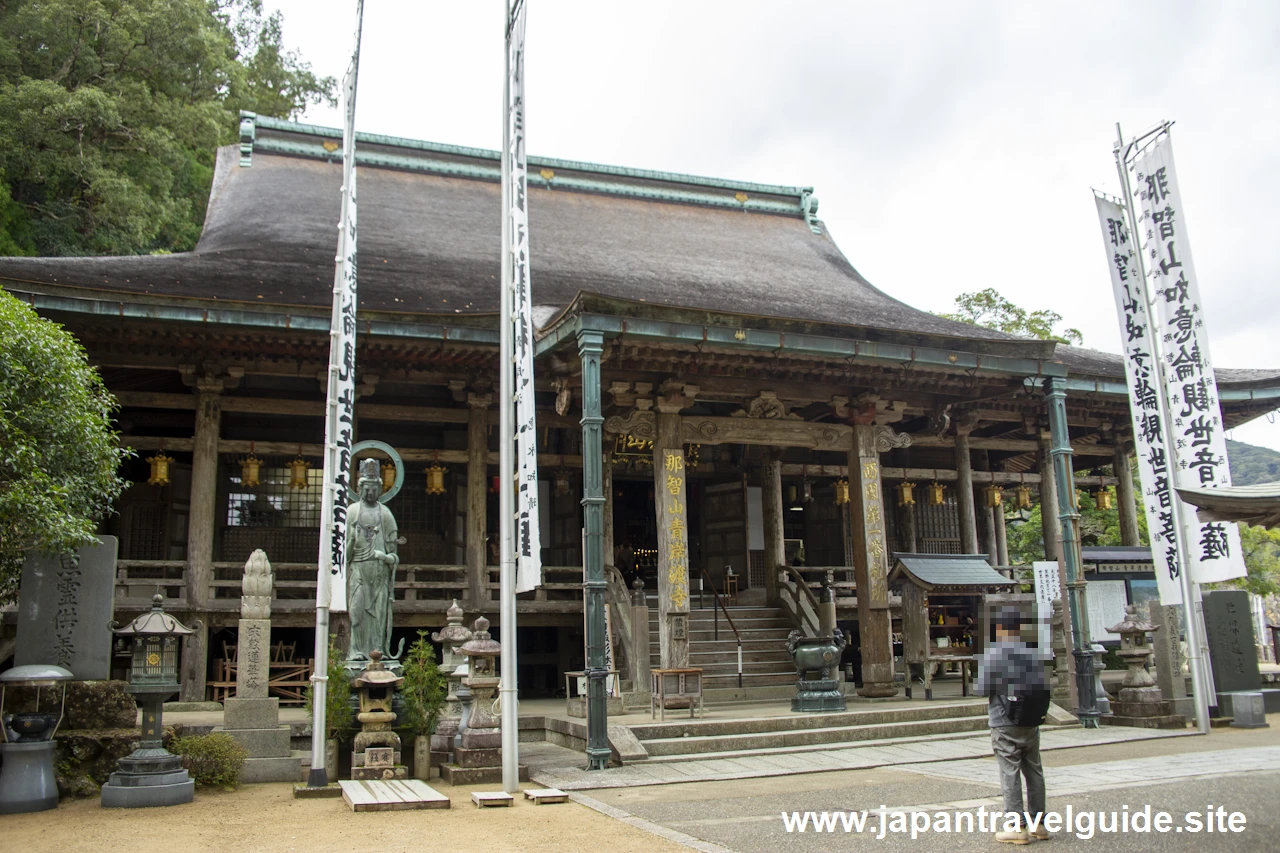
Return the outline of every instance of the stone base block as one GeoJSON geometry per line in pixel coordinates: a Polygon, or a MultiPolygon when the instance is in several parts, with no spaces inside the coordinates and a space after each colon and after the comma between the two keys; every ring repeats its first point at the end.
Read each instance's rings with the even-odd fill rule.
{"type": "Polygon", "coordinates": [[[293,757],[248,758],[242,767],[239,777],[240,783],[295,782],[299,779],[301,762],[299,758],[293,757]]]}
{"type": "MultiPolygon", "coordinates": [[[[500,783],[502,779],[502,766],[465,768],[455,764],[443,764],[441,768],[441,776],[448,784],[456,786],[467,786],[494,783],[500,783]]],[[[522,782],[528,781],[528,766],[519,764],[518,773],[518,779],[522,782]]]]}
{"type": "Polygon", "coordinates": [[[229,698],[224,701],[224,719],[223,726],[228,729],[272,729],[279,725],[279,699],[275,697],[269,698],[229,698]]]}
{"type": "Polygon", "coordinates": [[[406,765],[397,765],[393,767],[353,767],[352,776],[354,780],[367,781],[403,780],[409,778],[406,765]]]}
{"type": "Polygon", "coordinates": [[[864,682],[863,686],[857,689],[857,695],[864,698],[888,698],[895,697],[898,692],[897,684],[891,681],[879,682],[864,682]]]}
{"type": "Polygon", "coordinates": [[[293,790],[294,799],[341,798],[342,790],[339,784],[335,782],[324,786],[311,787],[303,783],[295,784],[293,790]]]}
{"type": "MultiPolygon", "coordinates": [[[[587,698],[583,696],[574,696],[566,699],[566,714],[571,717],[582,718],[587,717],[587,698]]],[[[606,696],[606,715],[620,715],[625,713],[623,700],[621,696],[616,697],[606,696]]]]}
{"type": "Polygon", "coordinates": [[[1218,701],[1220,710],[1233,718],[1232,726],[1244,728],[1259,728],[1268,726],[1265,717],[1265,702],[1262,693],[1258,692],[1235,692],[1218,694],[1218,701]]]}
{"type": "Polygon", "coordinates": [[[247,750],[250,758],[287,758],[291,752],[291,743],[290,726],[284,725],[268,729],[238,729],[215,727],[214,731],[230,735],[247,750]]]}
{"type": "Polygon", "coordinates": [[[430,754],[430,763],[433,768],[438,768],[451,760],[452,755],[452,751],[437,751],[433,748],[430,754]]]}
{"type": "Polygon", "coordinates": [[[493,766],[501,766],[502,752],[501,748],[470,749],[461,747],[455,750],[455,759],[454,763],[461,767],[470,768],[493,766]]]}
{"type": "Polygon", "coordinates": [[[1128,727],[1158,729],[1184,729],[1186,725],[1186,718],[1180,715],[1136,716],[1130,716],[1119,714],[1101,715],[1100,720],[1102,724],[1128,727]]]}
{"type": "Polygon", "coordinates": [[[113,773],[107,783],[101,787],[101,806],[105,808],[140,808],[175,805],[192,802],[194,795],[194,780],[190,779],[186,769],[178,771],[148,774],[113,773]]]}
{"type": "Polygon", "coordinates": [[[486,729],[469,729],[463,732],[461,740],[463,748],[472,749],[489,749],[501,747],[501,732],[498,728],[486,729]]]}

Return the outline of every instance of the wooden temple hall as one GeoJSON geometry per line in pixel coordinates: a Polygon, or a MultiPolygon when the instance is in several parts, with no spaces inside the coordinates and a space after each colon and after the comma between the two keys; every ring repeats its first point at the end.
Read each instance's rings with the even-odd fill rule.
{"type": "MultiPolygon", "coordinates": [[[[653,666],[702,665],[708,689],[737,686],[735,655],[704,652],[696,624],[719,595],[744,631],[780,619],[816,631],[809,601],[831,569],[841,623],[853,623],[854,675],[869,696],[893,691],[893,633],[903,598],[889,580],[896,553],[985,555],[992,567],[1007,567],[1006,516],[994,502],[1041,501],[1051,559],[1059,537],[1050,445],[1069,440],[1077,489],[1114,488],[1124,544],[1139,544],[1129,462],[1127,391],[1119,356],[1009,335],[936,317],[892,298],[862,278],[825,230],[812,190],[530,158],[530,201],[544,585],[518,600],[521,695],[555,697],[584,662],[583,565],[603,556],[615,666],[625,686],[653,666]],[[654,618],[648,649],[629,626],[634,578],[642,579],[654,618]]],[[[0,285],[74,333],[118,400],[121,441],[138,451],[125,472],[132,483],[102,531],[120,537],[115,618],[142,610],[158,589],[170,610],[205,624],[184,650],[184,700],[226,696],[244,563],[254,549],[264,549],[276,573],[273,630],[280,665],[312,656],[325,382],[341,172],[341,131],[244,115],[239,145],[220,149],[202,237],[193,252],[159,256],[0,259],[0,285]]],[[[497,623],[497,406],[500,198],[497,152],[361,134],[357,440],[389,444],[405,462],[405,484],[389,504],[403,537],[395,596],[396,637],[442,627],[451,601],[497,623]]],[[[1276,408],[1280,371],[1218,370],[1222,415],[1230,427],[1276,408]]],[[[778,639],[778,654],[750,655],[743,686],[793,685],[795,675],[778,639]]],[[[297,664],[280,695],[300,697],[305,675],[297,664]]]]}

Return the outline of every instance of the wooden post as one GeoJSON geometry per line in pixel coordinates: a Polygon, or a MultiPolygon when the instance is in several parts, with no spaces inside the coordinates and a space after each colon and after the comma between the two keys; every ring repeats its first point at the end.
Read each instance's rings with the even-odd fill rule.
{"type": "Polygon", "coordinates": [[[765,583],[767,602],[771,605],[778,604],[778,570],[785,562],[785,548],[783,528],[783,503],[780,452],[772,449],[766,455],[762,479],[762,505],[765,583]]]}
{"type": "Polygon", "coordinates": [[[689,568],[686,499],[686,474],[683,447],[680,434],[681,420],[678,412],[660,412],[656,416],[656,434],[653,446],[656,514],[658,541],[658,594],[660,657],[662,668],[681,668],[688,665],[689,568]]]}
{"type": "Polygon", "coordinates": [[[1004,506],[994,509],[995,537],[997,552],[997,566],[1010,566],[1009,559],[1004,506]]]}
{"type": "Polygon", "coordinates": [[[1133,486],[1132,475],[1129,453],[1132,448],[1131,441],[1119,440],[1114,451],[1113,462],[1113,471],[1118,481],[1116,491],[1119,524],[1122,546],[1140,546],[1140,539],[1137,510],[1133,486]]]}
{"type": "MultiPolygon", "coordinates": [[[[985,489],[978,489],[975,495],[975,504],[978,508],[978,517],[981,522],[981,533],[982,549],[986,552],[989,564],[993,567],[1000,564],[998,557],[998,548],[996,540],[996,524],[993,509],[987,505],[985,498],[985,489]]],[[[978,470],[990,472],[989,455],[988,450],[980,450],[975,453],[978,463],[978,470]]]]}
{"type": "Polygon", "coordinates": [[[222,379],[200,377],[195,379],[196,398],[185,585],[190,622],[199,620],[202,627],[186,639],[183,651],[181,701],[204,702],[207,681],[209,628],[207,612],[210,606],[218,478],[218,442],[220,430],[222,379]]]}
{"type": "Polygon", "coordinates": [[[980,554],[978,542],[968,431],[957,431],[955,446],[955,455],[957,474],[956,489],[962,552],[966,554],[980,554]]]}
{"type": "Polygon", "coordinates": [[[927,613],[927,599],[924,590],[909,580],[905,580],[902,589],[902,623],[905,678],[904,685],[906,698],[912,698],[912,665],[927,666],[927,646],[930,640],[927,613]]]}
{"type": "Polygon", "coordinates": [[[488,458],[487,413],[492,400],[492,394],[468,394],[469,411],[468,418],[467,510],[465,546],[469,607],[472,611],[482,613],[489,608],[487,583],[488,579],[487,554],[487,462],[488,458]]]}
{"type": "MultiPolygon", "coordinates": [[[[1049,440],[1046,436],[1041,438],[1038,459],[1039,472],[1041,477],[1040,488],[1040,497],[1045,557],[1046,561],[1057,561],[1061,565],[1062,561],[1056,480],[1051,456],[1049,450],[1049,440]]],[[[1063,579],[1063,589],[1065,589],[1065,579],[1063,579]]]]}
{"type": "Polygon", "coordinates": [[[896,695],[897,689],[894,681],[888,587],[887,545],[883,515],[884,511],[879,459],[876,443],[876,431],[887,427],[866,424],[854,426],[854,448],[847,457],[850,488],[850,515],[854,536],[854,564],[862,664],[862,686],[857,692],[864,697],[886,697],[896,695]]]}

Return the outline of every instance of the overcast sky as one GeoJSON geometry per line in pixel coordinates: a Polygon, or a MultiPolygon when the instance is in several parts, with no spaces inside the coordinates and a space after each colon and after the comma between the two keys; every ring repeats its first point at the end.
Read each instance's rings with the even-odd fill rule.
{"type": "MultiPolygon", "coordinates": [[[[1119,193],[1112,149],[1118,121],[1129,136],[1171,118],[1180,183],[1216,367],[1280,367],[1280,293],[1273,270],[1280,242],[1280,4],[1261,2],[954,3],[774,2],[528,0],[527,121],[530,154],[753,181],[815,187],[822,218],[847,257],[875,286],[921,309],[948,311],[956,294],[992,287],[1025,308],[1051,308],[1084,334],[1086,346],[1118,353],[1120,347],[1105,258],[1090,187],[1119,193]]],[[[357,123],[365,131],[489,148],[501,146],[503,0],[366,0],[357,123]]],[[[266,0],[285,14],[285,40],[321,73],[341,77],[351,48],[356,0],[266,0]]],[[[1261,418],[1231,437],[1280,449],[1280,425],[1261,418]]],[[[316,107],[303,120],[338,127],[338,110],[316,107]]]]}

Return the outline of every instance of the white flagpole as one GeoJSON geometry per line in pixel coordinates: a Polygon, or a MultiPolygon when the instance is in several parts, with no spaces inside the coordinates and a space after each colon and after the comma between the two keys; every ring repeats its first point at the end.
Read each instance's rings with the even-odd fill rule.
{"type": "Polygon", "coordinates": [[[357,22],[354,53],[344,82],[344,110],[342,208],[336,257],[330,336],[331,345],[327,389],[325,449],[316,596],[316,622],[312,704],[312,754],[307,787],[325,787],[329,778],[325,764],[327,683],[330,609],[345,611],[345,571],[346,505],[353,436],[356,312],[356,186],[354,120],[364,0],[357,0],[357,22]]]}
{"type": "MultiPolygon", "coordinates": [[[[1175,540],[1179,563],[1179,580],[1187,632],[1189,660],[1192,678],[1197,729],[1202,735],[1210,731],[1208,684],[1205,677],[1201,628],[1195,605],[1198,591],[1191,577],[1191,555],[1188,547],[1183,502],[1175,490],[1171,490],[1173,503],[1175,540]]],[[[1147,282],[1146,260],[1143,256],[1132,192],[1126,166],[1126,149],[1119,123],[1117,123],[1116,161],[1132,239],[1137,242],[1138,277],[1136,286],[1147,309],[1148,318],[1153,317],[1152,301],[1147,282]]],[[[1172,455],[1177,445],[1170,418],[1167,385],[1163,377],[1162,343],[1152,321],[1151,347],[1160,399],[1160,414],[1166,447],[1172,455]]],[[[1167,132],[1168,124],[1161,127],[1167,132]]]]}
{"type": "Polygon", "coordinates": [[[511,239],[511,112],[511,44],[512,26],[523,0],[516,0],[515,10],[504,0],[504,55],[503,144],[501,164],[502,191],[500,329],[500,477],[499,500],[500,530],[500,631],[502,650],[500,687],[502,766],[503,791],[514,794],[519,790],[518,763],[517,668],[514,530],[515,519],[513,442],[514,438],[514,387],[513,304],[511,239]]]}

